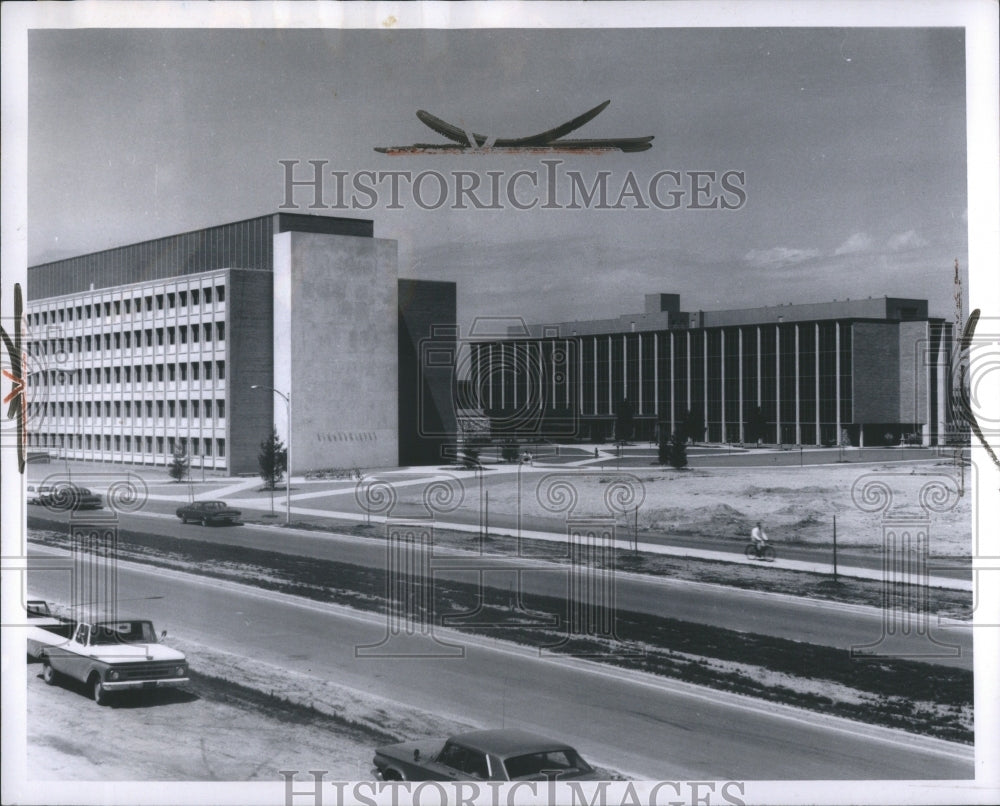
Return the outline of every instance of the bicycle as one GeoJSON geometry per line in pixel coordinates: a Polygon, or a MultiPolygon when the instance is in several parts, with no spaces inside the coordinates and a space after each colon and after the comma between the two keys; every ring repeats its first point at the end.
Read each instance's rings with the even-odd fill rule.
{"type": "Polygon", "coordinates": [[[747,546],[745,550],[745,556],[751,560],[759,560],[767,562],[773,562],[776,557],[776,553],[773,547],[769,544],[765,543],[759,549],[755,542],[751,541],[747,546]]]}

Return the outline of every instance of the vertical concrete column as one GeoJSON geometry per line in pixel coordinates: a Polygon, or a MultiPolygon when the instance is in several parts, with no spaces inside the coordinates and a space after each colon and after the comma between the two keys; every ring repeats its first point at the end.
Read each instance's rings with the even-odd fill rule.
{"type": "Polygon", "coordinates": [[[738,404],[739,426],[739,440],[742,444],[745,440],[745,426],[744,421],[745,417],[744,404],[744,368],[743,364],[744,358],[743,327],[738,327],[738,404]]]}
{"type": "Polygon", "coordinates": [[[512,379],[512,405],[516,410],[518,406],[518,401],[519,385],[518,381],[519,369],[521,365],[518,360],[519,348],[518,342],[512,343],[512,359],[511,364],[513,372],[512,379]]]}
{"type": "Polygon", "coordinates": [[[840,328],[840,322],[835,322],[835,379],[836,383],[835,387],[836,409],[836,438],[839,446],[841,439],[842,427],[841,418],[841,389],[840,372],[841,368],[840,363],[840,343],[841,339],[840,328]]]}
{"type": "Polygon", "coordinates": [[[795,440],[797,445],[801,445],[802,441],[801,436],[801,406],[800,383],[800,363],[801,359],[800,348],[800,327],[797,323],[795,326],[795,337],[794,341],[795,349],[795,440]]]}
{"type": "Polygon", "coordinates": [[[500,343],[500,365],[501,369],[500,380],[501,387],[500,394],[502,408],[507,406],[506,393],[506,372],[507,368],[506,355],[506,344],[500,343]]]}
{"type": "Polygon", "coordinates": [[[622,364],[623,370],[622,385],[622,397],[627,398],[628,365],[627,335],[623,333],[621,337],[622,345],[622,364]]]}
{"type": "Polygon", "coordinates": [[[654,413],[658,418],[659,412],[660,397],[659,390],[659,349],[658,347],[660,338],[658,333],[653,333],[653,363],[654,371],[653,382],[654,394],[653,399],[654,409],[654,413]]]}
{"type": "Polygon", "coordinates": [[[638,336],[637,371],[638,407],[638,415],[644,414],[643,405],[643,335],[641,332],[638,336]]]}
{"type": "Polygon", "coordinates": [[[674,359],[675,353],[675,335],[672,331],[670,334],[670,351],[669,355],[670,365],[670,373],[669,377],[670,389],[670,414],[671,434],[675,433],[676,427],[675,402],[676,398],[675,391],[675,363],[674,359]]]}
{"type": "Polygon", "coordinates": [[[687,332],[686,347],[686,403],[687,411],[690,412],[691,406],[691,384],[692,380],[691,373],[691,335],[690,330],[687,332]]]}
{"type": "Polygon", "coordinates": [[[947,417],[948,406],[947,402],[948,382],[948,355],[946,333],[947,324],[942,324],[939,336],[939,348],[937,352],[937,409],[936,413],[937,433],[937,445],[946,445],[947,417]]]}
{"type": "Polygon", "coordinates": [[[822,446],[821,431],[820,394],[820,325],[816,322],[815,327],[814,360],[815,370],[815,425],[816,431],[815,436],[816,446],[822,446]]]}
{"type": "Polygon", "coordinates": [[[783,442],[781,430],[782,413],[781,410],[781,348],[780,325],[776,325],[775,331],[776,341],[775,366],[776,372],[775,384],[776,406],[776,442],[779,444],[783,442]]]}
{"type": "Polygon", "coordinates": [[[762,359],[761,355],[762,339],[760,326],[756,326],[756,399],[757,407],[762,407],[762,359]]]}
{"type": "Polygon", "coordinates": [[[726,423],[726,389],[725,385],[726,381],[725,368],[725,330],[720,330],[720,378],[721,400],[721,434],[722,442],[727,442],[726,423]]]}
{"type": "Polygon", "coordinates": [[[709,429],[708,387],[709,370],[708,349],[708,331],[702,330],[703,350],[703,429],[702,440],[706,439],[709,429]]]}
{"type": "Polygon", "coordinates": [[[599,414],[598,401],[598,341],[596,335],[593,338],[593,392],[594,404],[593,413],[595,416],[599,414]]]}
{"type": "Polygon", "coordinates": [[[607,414],[613,414],[613,340],[611,334],[608,337],[608,352],[609,356],[608,367],[608,397],[607,414]]]}
{"type": "Polygon", "coordinates": [[[494,407],[494,374],[493,351],[493,346],[491,343],[488,347],[488,400],[490,409],[494,407]]]}

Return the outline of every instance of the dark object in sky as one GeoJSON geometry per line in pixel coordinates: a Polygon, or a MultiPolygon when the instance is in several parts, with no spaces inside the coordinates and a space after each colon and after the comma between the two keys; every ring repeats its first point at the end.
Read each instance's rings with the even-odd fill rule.
{"type": "Polygon", "coordinates": [[[375,147],[376,152],[392,154],[457,151],[471,150],[536,151],[610,151],[636,152],[650,149],[653,136],[630,138],[575,140],[558,140],[563,136],[581,127],[599,114],[611,103],[607,100],[570,121],[543,132],[519,138],[494,138],[473,132],[468,132],[423,110],[417,110],[417,119],[455,144],[415,144],[411,146],[387,147],[375,147]]]}

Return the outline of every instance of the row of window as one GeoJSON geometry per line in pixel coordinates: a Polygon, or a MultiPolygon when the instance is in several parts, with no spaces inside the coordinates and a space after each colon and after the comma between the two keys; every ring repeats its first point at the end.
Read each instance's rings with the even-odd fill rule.
{"type": "Polygon", "coordinates": [[[225,361],[206,361],[200,362],[119,366],[110,366],[70,370],[43,370],[31,374],[31,386],[35,388],[50,387],[62,388],[83,385],[117,385],[121,384],[162,382],[212,380],[225,380],[225,361]]]}
{"type": "Polygon", "coordinates": [[[93,335],[35,340],[28,343],[27,349],[28,355],[54,355],[117,350],[145,347],[193,344],[219,342],[225,342],[225,322],[217,321],[171,327],[129,331],[119,331],[93,335]]]}
{"type": "Polygon", "coordinates": [[[29,404],[29,414],[37,419],[44,416],[59,417],[72,417],[139,418],[153,419],[162,420],[165,416],[171,419],[177,417],[199,419],[225,418],[225,401],[221,399],[185,400],[171,400],[87,401],[33,402],[29,404]]]}
{"type": "Polygon", "coordinates": [[[79,305],[30,313],[28,317],[28,324],[38,325],[116,317],[125,314],[158,311],[166,309],[185,308],[203,305],[211,305],[214,299],[220,303],[225,302],[225,286],[220,284],[213,287],[207,287],[156,294],[138,295],[121,299],[79,305]]]}
{"type": "Polygon", "coordinates": [[[189,457],[225,457],[226,453],[225,440],[221,438],[185,438],[98,434],[70,434],[36,433],[29,435],[29,445],[41,448],[59,448],[71,450],[106,451],[155,455],[173,455],[180,445],[189,457]]]}

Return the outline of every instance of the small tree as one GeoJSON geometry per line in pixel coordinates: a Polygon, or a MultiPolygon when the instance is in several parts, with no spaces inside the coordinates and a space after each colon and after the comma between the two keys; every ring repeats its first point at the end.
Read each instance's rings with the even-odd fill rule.
{"type": "Polygon", "coordinates": [[[269,490],[274,490],[277,484],[282,479],[287,466],[287,450],[277,435],[276,430],[273,426],[270,436],[260,443],[260,449],[258,455],[259,474],[269,490]]]}
{"type": "Polygon", "coordinates": [[[676,469],[682,469],[687,465],[686,446],[686,439],[678,432],[674,432],[670,439],[667,458],[670,465],[676,469]]]}
{"type": "Polygon", "coordinates": [[[668,429],[668,424],[661,421],[658,428],[658,463],[664,465],[669,463],[671,439],[668,429]]]}
{"type": "Polygon", "coordinates": [[[173,452],[171,460],[168,466],[168,473],[173,480],[179,483],[187,475],[189,467],[189,459],[186,453],[186,446],[182,443],[178,442],[173,452]]]}

